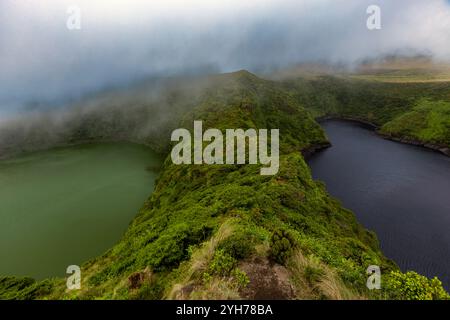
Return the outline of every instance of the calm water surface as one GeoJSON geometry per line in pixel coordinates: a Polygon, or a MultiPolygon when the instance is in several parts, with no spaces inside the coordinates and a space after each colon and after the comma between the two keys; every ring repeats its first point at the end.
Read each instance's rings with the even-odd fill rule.
{"type": "Polygon", "coordinates": [[[89,259],[103,253],[119,240],[130,222],[153,190],[157,173],[146,169],[157,167],[162,163],[162,158],[144,146],[122,143],[97,144],[58,149],[36,153],[11,160],[0,161],[0,275],[31,276],[37,278],[64,275],[68,265],[74,264],[79,265],[89,259]]]}
{"type": "Polygon", "coordinates": [[[398,143],[382,139],[373,132],[354,123],[339,121],[327,121],[322,124],[333,146],[313,156],[309,161],[314,178],[325,182],[330,193],[342,201],[343,205],[354,211],[359,221],[366,227],[377,232],[384,254],[394,260],[403,271],[413,270],[428,276],[438,276],[446,288],[450,290],[450,158],[435,152],[429,151],[422,148],[398,143]]]}

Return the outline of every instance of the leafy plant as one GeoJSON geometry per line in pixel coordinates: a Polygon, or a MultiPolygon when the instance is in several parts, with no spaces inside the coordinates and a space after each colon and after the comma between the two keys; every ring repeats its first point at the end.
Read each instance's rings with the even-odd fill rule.
{"type": "Polygon", "coordinates": [[[210,274],[221,276],[229,276],[234,268],[235,268],[237,264],[237,260],[223,250],[219,249],[218,248],[215,253],[213,260],[211,262],[208,270],[210,274]]]}
{"type": "Polygon", "coordinates": [[[290,232],[283,230],[275,230],[271,238],[271,256],[273,260],[283,265],[291,255],[295,247],[295,240],[290,232]]]}
{"type": "Polygon", "coordinates": [[[440,280],[435,277],[433,279],[429,279],[412,271],[406,273],[402,273],[398,271],[392,271],[386,278],[384,284],[388,293],[395,299],[410,300],[435,300],[450,299],[450,295],[445,291],[440,280]]]}
{"type": "Polygon", "coordinates": [[[225,252],[229,254],[233,257],[237,259],[243,259],[249,257],[254,251],[254,240],[251,235],[240,232],[232,235],[226,239],[219,245],[219,249],[221,249],[225,252]]]}

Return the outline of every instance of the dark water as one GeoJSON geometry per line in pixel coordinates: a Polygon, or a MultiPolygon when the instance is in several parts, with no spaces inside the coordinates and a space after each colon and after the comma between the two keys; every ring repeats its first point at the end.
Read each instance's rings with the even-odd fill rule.
{"type": "Polygon", "coordinates": [[[0,161],[0,276],[8,275],[27,276],[38,278],[65,275],[67,265],[80,265],[87,260],[102,254],[119,240],[128,225],[153,190],[157,173],[147,170],[147,166],[158,167],[162,162],[162,158],[146,147],[125,143],[96,144],[51,150],[37,153],[6,161],[0,161]]]}
{"type": "Polygon", "coordinates": [[[412,270],[428,276],[438,276],[446,288],[450,290],[450,158],[435,152],[429,151],[422,148],[398,143],[382,139],[373,132],[354,123],[339,121],[327,121],[322,124],[334,146],[313,156],[309,161],[314,178],[325,182],[330,193],[342,201],[345,206],[354,211],[359,221],[366,227],[377,232],[384,254],[395,261],[403,271],[412,270]]]}

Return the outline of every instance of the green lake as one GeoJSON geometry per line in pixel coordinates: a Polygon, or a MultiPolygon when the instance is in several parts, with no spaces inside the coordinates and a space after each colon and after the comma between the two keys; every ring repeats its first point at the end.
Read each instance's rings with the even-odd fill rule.
{"type": "Polygon", "coordinates": [[[13,159],[0,161],[0,276],[11,275],[33,277],[37,279],[55,276],[64,276],[68,265],[80,265],[84,262],[105,252],[118,241],[153,190],[158,173],[155,169],[162,165],[163,158],[145,146],[126,143],[109,143],[105,144],[91,144],[57,149],[30,154],[13,159]]]}

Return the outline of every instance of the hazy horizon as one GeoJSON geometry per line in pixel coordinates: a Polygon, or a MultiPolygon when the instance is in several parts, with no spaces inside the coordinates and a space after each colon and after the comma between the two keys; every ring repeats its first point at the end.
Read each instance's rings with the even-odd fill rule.
{"type": "Polygon", "coordinates": [[[390,54],[411,55],[423,54],[439,60],[450,60],[450,3],[444,0],[399,0],[394,2],[385,0],[260,0],[219,2],[199,0],[132,1],[43,0],[38,3],[24,0],[3,0],[0,5],[0,114],[15,112],[31,106],[72,99],[103,88],[124,85],[134,80],[150,77],[198,73],[228,72],[243,69],[255,72],[280,68],[302,63],[324,63],[348,65],[390,54]],[[366,26],[368,5],[378,5],[381,9],[382,29],[370,31],[366,26]],[[69,16],[67,8],[76,4],[81,10],[81,30],[70,30],[65,26],[69,16]]]}

